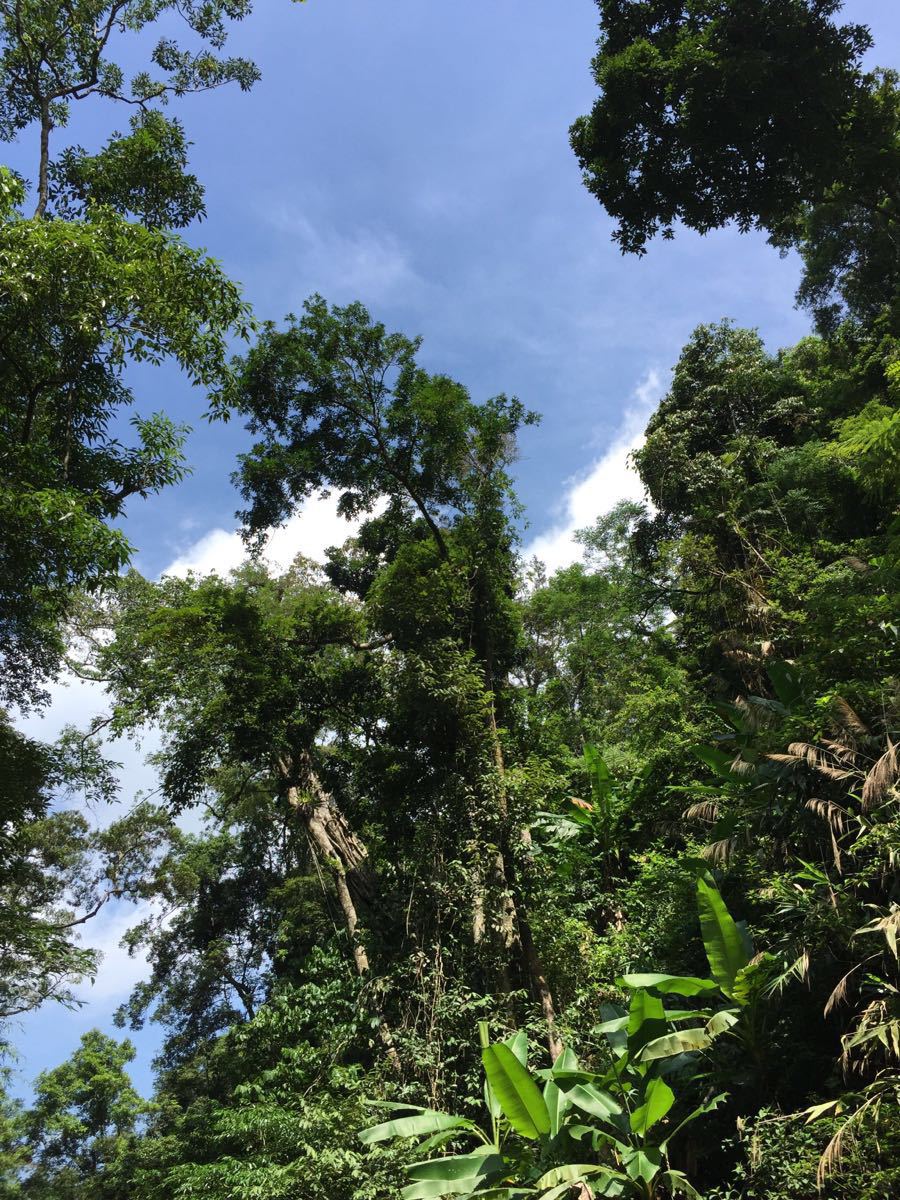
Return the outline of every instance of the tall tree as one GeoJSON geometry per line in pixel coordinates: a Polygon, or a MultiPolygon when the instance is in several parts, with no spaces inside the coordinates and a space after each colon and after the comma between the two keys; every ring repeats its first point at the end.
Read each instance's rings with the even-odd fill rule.
{"type": "Polygon", "coordinates": [[[4,666],[0,702],[32,703],[61,660],[61,630],[74,588],[99,586],[115,576],[131,552],[123,533],[111,527],[131,496],[151,494],[181,477],[183,430],[160,414],[132,419],[134,445],[124,446],[115,425],[134,398],[124,374],[129,363],[174,360],[194,384],[211,391],[223,383],[226,342],[246,326],[247,308],[217,265],[164,230],[185,225],[203,212],[203,188],[187,170],[187,141],[177,120],[166,119],[157,107],[170,96],[202,91],[233,81],[248,89],[259,75],[249,61],[221,56],[230,22],[250,12],[249,0],[138,4],[128,0],[11,0],[0,7],[0,140],[13,141],[38,129],[36,204],[32,220],[25,217],[26,189],[8,170],[0,183],[0,280],[3,314],[0,342],[0,652],[4,666]],[[117,134],[95,155],[69,144],[54,159],[52,134],[68,124],[75,101],[97,96],[134,108],[130,134],[117,134]],[[185,23],[190,49],[165,32],[129,84],[115,56],[116,44],[130,34],[147,34],[158,19],[185,23]]]}
{"type": "Polygon", "coordinates": [[[43,1200],[66,1200],[77,1197],[122,1200],[130,1194],[127,1175],[122,1179],[122,1172],[148,1106],[135,1091],[125,1068],[135,1057],[134,1047],[127,1041],[120,1043],[95,1030],[83,1035],[79,1046],[67,1062],[40,1075],[35,1086],[35,1102],[26,1115],[31,1157],[22,1186],[22,1195],[43,1200]]]}
{"type": "Polygon", "coordinates": [[[865,71],[861,60],[873,41],[865,25],[836,23],[841,0],[693,0],[688,5],[661,0],[600,0],[601,38],[592,68],[601,93],[591,112],[574,123],[570,137],[587,186],[618,224],[613,236],[625,252],[643,253],[655,233],[671,238],[678,223],[703,233],[735,221],[741,229],[760,228],[782,249],[798,248],[807,268],[797,298],[813,310],[823,330],[845,315],[869,319],[895,299],[900,283],[897,230],[900,200],[896,182],[900,158],[897,79],[895,73],[865,71]]]}
{"type": "Polygon", "coordinates": [[[676,220],[704,233],[729,221],[770,230],[804,203],[816,201],[843,173],[849,144],[872,136],[866,121],[868,88],[861,66],[862,54],[872,46],[869,31],[861,25],[836,25],[832,19],[841,6],[839,0],[697,0],[685,4],[664,0],[598,0],[602,32],[592,71],[602,92],[592,111],[572,126],[572,143],[584,171],[586,184],[620,225],[615,235],[624,250],[641,252],[656,231],[671,237],[676,220]]]}
{"type": "MultiPolygon", "coordinates": [[[[356,572],[368,556],[360,591],[377,625],[423,683],[432,674],[419,703],[434,705],[436,674],[456,707],[451,721],[459,723],[458,690],[468,662],[481,674],[481,694],[472,693],[466,787],[472,796],[466,816],[475,833],[473,934],[477,943],[486,931],[482,874],[489,871],[505,954],[521,953],[526,975],[547,1017],[552,1054],[559,1053],[552,994],[533,942],[524,889],[513,867],[517,856],[528,857],[528,839],[510,809],[500,726],[509,694],[509,674],[521,642],[520,621],[513,602],[516,568],[510,510],[514,503],[508,471],[519,425],[536,420],[517,400],[501,396],[476,406],[462,386],[446,377],[427,373],[415,361],[420,342],[387,332],[360,304],[331,309],[316,295],[283,332],[268,326],[237,379],[233,400],[260,439],[242,461],[240,479],[250,506],[244,515],[251,535],[286,519],[293,505],[323,486],[340,490],[338,509],[348,515],[370,512],[380,500],[388,505],[384,514],[369,521],[359,541],[356,572]],[[486,846],[494,846],[489,865],[479,861],[486,846]]],[[[333,559],[332,578],[340,582],[348,563],[333,559]]]]}

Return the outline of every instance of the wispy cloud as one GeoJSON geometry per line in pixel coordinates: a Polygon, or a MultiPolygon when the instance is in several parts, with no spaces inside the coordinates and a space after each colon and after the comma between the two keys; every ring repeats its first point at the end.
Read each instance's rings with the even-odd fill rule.
{"type": "Polygon", "coordinates": [[[584,473],[569,480],[561,507],[562,517],[557,523],[535,537],[525,548],[526,557],[538,557],[551,572],[581,559],[581,548],[575,539],[576,532],[591,525],[600,516],[608,512],[619,502],[626,499],[641,500],[644,496],[643,486],[630,461],[630,454],[643,444],[645,427],[661,396],[664,386],[664,375],[659,371],[651,369],[637,388],[612,441],[598,460],[584,473]]]}
{"type": "Polygon", "coordinates": [[[313,220],[307,213],[282,204],[267,213],[268,222],[282,235],[282,249],[293,261],[297,276],[302,279],[305,292],[318,291],[333,299],[363,299],[368,303],[386,303],[401,294],[408,295],[411,290],[421,291],[426,284],[413,267],[408,250],[392,231],[359,226],[340,230],[325,218],[313,220]]]}

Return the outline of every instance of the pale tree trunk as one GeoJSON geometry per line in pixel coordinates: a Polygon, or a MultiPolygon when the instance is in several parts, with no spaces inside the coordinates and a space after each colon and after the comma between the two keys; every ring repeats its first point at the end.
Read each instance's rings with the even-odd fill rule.
{"type": "MultiPolygon", "coordinates": [[[[324,789],[308,757],[304,754],[300,765],[307,785],[302,789],[292,782],[288,787],[288,802],[301,817],[315,852],[321,861],[331,872],[357,972],[363,978],[370,974],[370,961],[359,932],[359,918],[356,905],[362,898],[372,898],[374,894],[374,880],[368,864],[368,851],[361,839],[355,834],[331,795],[324,789]]],[[[385,1018],[379,1013],[379,1036],[392,1067],[399,1071],[400,1063],[391,1030],[385,1018]]],[[[288,774],[288,769],[282,764],[282,775],[288,774]]]]}
{"type": "MultiPolygon", "coordinates": [[[[521,887],[517,885],[512,861],[507,868],[502,852],[498,852],[495,867],[503,886],[504,908],[502,923],[504,939],[508,928],[510,933],[509,948],[518,940],[523,964],[535,996],[539,1000],[547,1028],[546,1040],[551,1060],[554,1064],[562,1052],[563,1045],[558,1033],[555,1006],[551,988],[534,942],[526,905],[521,887]]],[[[508,824],[508,810],[505,781],[505,764],[498,730],[491,685],[490,730],[495,768],[501,784],[499,806],[502,826],[505,831],[508,824]]],[[[528,850],[532,843],[530,830],[524,826],[520,831],[520,843],[528,850]]]]}

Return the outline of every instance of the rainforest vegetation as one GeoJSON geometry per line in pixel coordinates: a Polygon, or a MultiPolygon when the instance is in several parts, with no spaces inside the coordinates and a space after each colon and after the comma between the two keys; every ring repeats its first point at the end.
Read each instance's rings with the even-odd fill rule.
{"type": "Polygon", "coordinates": [[[359,302],[337,307],[318,295],[285,320],[253,321],[236,285],[177,233],[204,211],[204,188],[188,167],[186,133],[163,98],[256,80],[254,64],[224,55],[232,22],[251,16],[249,0],[2,0],[0,13],[0,137],[34,143],[36,177],[0,174],[0,699],[9,711],[40,707],[64,664],[107,685],[107,720],[44,745],[0,723],[0,1017],[66,1001],[97,964],[79,934],[109,899],[145,902],[128,942],[148,957],[148,972],[120,1013],[122,1037],[91,1031],[70,1059],[39,1077],[32,1102],[0,1102],[0,1195],[38,1200],[366,1200],[447,1196],[881,1200],[900,1191],[900,79],[867,67],[868,29],[843,23],[836,0],[600,0],[596,106],[570,129],[584,184],[613,218],[623,253],[653,253],[653,238],[736,223],[803,261],[798,297],[814,332],[780,351],[728,322],[699,325],[683,350],[636,459],[647,502],[623,503],[580,533],[583,561],[551,574],[521,553],[521,513],[511,480],[518,431],[539,418],[515,398],[471,396],[463,381],[425,370],[413,334],[389,330],[359,302]],[[142,578],[117,520],[128,498],[151,496],[182,477],[182,430],[163,414],[121,425],[131,400],[129,366],[169,360],[188,372],[212,418],[246,423],[253,445],[236,465],[249,559],[231,576],[142,578]],[[325,488],[358,523],[346,543],[273,577],[253,552],[304,500],[325,488]],[[160,729],[160,793],[151,801],[121,797],[114,823],[96,829],[85,806],[116,791],[103,739],[160,729]],[[95,153],[56,141],[87,95],[128,124],[95,153]],[[128,1032],[152,1020],[165,1032],[152,1097],[132,1086],[128,1032]],[[116,55],[135,33],[151,57],[130,83],[116,55]]]}

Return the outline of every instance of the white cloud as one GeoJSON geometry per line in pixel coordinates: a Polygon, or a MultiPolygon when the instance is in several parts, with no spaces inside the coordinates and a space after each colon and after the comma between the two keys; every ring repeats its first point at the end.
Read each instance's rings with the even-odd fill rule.
{"type": "Polygon", "coordinates": [[[629,459],[630,454],[643,444],[646,424],[658,402],[664,387],[664,377],[659,371],[651,370],[636,390],[611,443],[600,458],[584,473],[567,481],[565,498],[561,506],[562,519],[532,540],[525,548],[527,558],[535,556],[543,562],[551,572],[581,559],[582,551],[574,536],[577,531],[593,524],[598,517],[609,511],[619,502],[626,499],[640,500],[644,498],[643,486],[629,459]]]}
{"type": "Polygon", "coordinates": [[[277,231],[294,240],[299,276],[305,280],[309,290],[340,298],[356,299],[362,297],[369,303],[384,302],[401,292],[407,297],[411,288],[423,288],[424,282],[413,268],[407,251],[393,233],[360,226],[345,232],[323,222],[314,224],[306,214],[283,204],[267,214],[267,218],[277,231]]]}
{"type": "Polygon", "coordinates": [[[105,909],[85,927],[87,932],[83,940],[84,945],[101,951],[102,959],[94,982],[85,981],[76,991],[81,1000],[92,1003],[119,1002],[127,998],[135,985],[146,976],[148,965],[145,953],[139,952],[132,957],[121,943],[127,931],[135,925],[151,916],[154,910],[150,902],[142,902],[136,906],[123,903],[105,909]]]}
{"type": "MultiPolygon", "coordinates": [[[[109,714],[110,703],[104,683],[81,678],[69,671],[65,671],[48,685],[49,703],[42,709],[25,714],[15,713],[15,726],[32,739],[52,743],[69,725],[86,732],[95,721],[109,714]]],[[[158,749],[161,741],[159,730],[153,726],[140,737],[140,742],[124,737],[106,740],[102,748],[104,757],[119,765],[120,801],[92,806],[90,811],[95,824],[102,827],[121,817],[124,806],[130,806],[140,792],[146,795],[155,791],[158,785],[158,773],[145,759],[158,749]]]]}
{"type": "MultiPolygon", "coordinates": [[[[262,558],[273,572],[284,573],[299,553],[317,562],[323,561],[327,547],[341,544],[358,531],[359,521],[347,521],[338,514],[336,496],[318,496],[308,499],[282,528],[274,530],[269,537],[262,558]]],[[[240,566],[247,556],[247,549],[238,531],[219,528],[210,531],[187,548],[167,566],[161,574],[184,577],[190,572],[203,575],[215,572],[223,576],[240,566]]]]}

